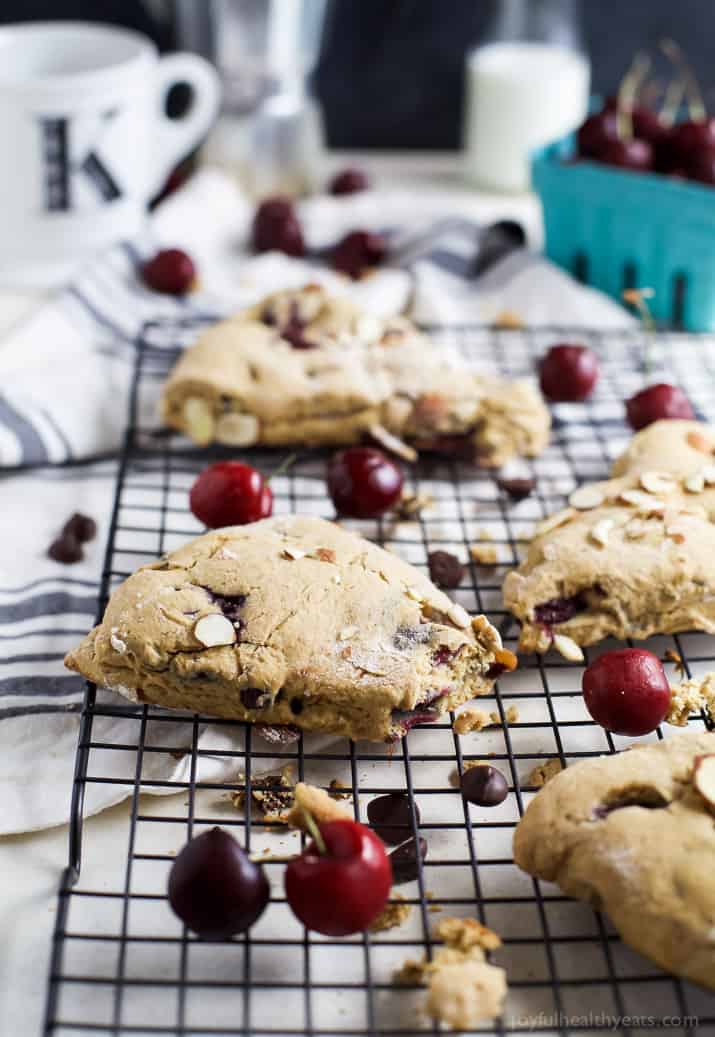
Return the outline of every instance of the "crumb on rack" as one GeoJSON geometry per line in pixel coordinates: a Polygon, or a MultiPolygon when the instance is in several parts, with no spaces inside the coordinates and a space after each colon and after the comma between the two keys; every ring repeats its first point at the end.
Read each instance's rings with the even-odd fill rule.
{"type": "Polygon", "coordinates": [[[687,726],[689,715],[704,710],[710,717],[715,718],[715,672],[709,672],[703,676],[682,681],[675,685],[671,686],[671,700],[668,713],[665,718],[666,722],[675,726],[687,726]]]}
{"type": "Polygon", "coordinates": [[[399,926],[409,917],[413,906],[406,902],[404,896],[398,892],[392,892],[390,900],[370,924],[368,930],[374,933],[386,931],[399,926]]]}
{"type": "MultiPolygon", "coordinates": [[[[290,764],[283,767],[280,773],[262,775],[252,780],[251,785],[251,799],[252,807],[256,807],[265,821],[285,824],[285,812],[292,806],[294,798],[294,772],[290,764]]],[[[230,798],[233,806],[240,810],[246,810],[246,789],[231,793],[230,798]]]]}
{"type": "Polygon", "coordinates": [[[461,735],[468,733],[475,730],[479,731],[491,724],[490,716],[486,711],[479,709],[467,709],[458,714],[454,721],[453,726],[454,731],[461,735]]]}
{"type": "Polygon", "coordinates": [[[564,768],[559,758],[555,757],[550,759],[539,762],[532,770],[528,776],[525,783],[527,786],[542,787],[553,777],[564,768]]]}
{"type": "Polygon", "coordinates": [[[353,797],[349,786],[346,786],[343,782],[336,778],[335,778],[330,781],[328,791],[328,795],[335,800],[349,800],[353,797]]]}
{"type": "Polygon", "coordinates": [[[472,561],[480,565],[490,566],[498,564],[498,555],[497,548],[494,544],[486,543],[478,543],[470,546],[469,551],[472,561]]]}
{"type": "Polygon", "coordinates": [[[352,817],[349,812],[323,789],[299,781],[294,790],[294,802],[286,817],[287,824],[304,831],[308,831],[305,815],[309,814],[319,824],[334,820],[338,820],[352,817]]]}
{"type": "Polygon", "coordinates": [[[682,658],[678,652],[671,648],[668,648],[664,654],[664,660],[673,663],[677,672],[681,678],[685,678],[685,667],[682,658]]]}
{"type": "Polygon", "coordinates": [[[507,309],[499,312],[494,319],[494,327],[502,329],[513,330],[519,330],[524,328],[525,324],[522,318],[516,312],[507,309]]]}
{"type": "Polygon", "coordinates": [[[395,982],[424,985],[429,989],[423,1011],[426,1015],[456,1029],[470,1029],[482,1020],[491,1019],[500,1014],[507,988],[505,970],[486,961],[485,951],[498,947],[502,943],[497,934],[473,919],[446,917],[438,922],[433,935],[445,945],[436,950],[432,959],[407,960],[394,976],[395,982]]]}
{"type": "Polygon", "coordinates": [[[402,497],[395,507],[395,515],[399,518],[406,521],[417,519],[425,509],[427,510],[434,505],[434,498],[427,494],[421,494],[403,493],[402,497]]]}

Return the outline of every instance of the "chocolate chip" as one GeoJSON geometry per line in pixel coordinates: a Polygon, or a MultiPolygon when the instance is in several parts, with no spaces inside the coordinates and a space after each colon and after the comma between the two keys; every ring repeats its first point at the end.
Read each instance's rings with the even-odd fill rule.
{"type": "Polygon", "coordinates": [[[67,535],[62,535],[54,541],[50,546],[47,553],[50,558],[63,564],[73,564],[83,559],[83,551],[80,543],[75,537],[67,535]]]}
{"type": "Polygon", "coordinates": [[[75,512],[65,524],[62,531],[62,536],[68,536],[75,539],[80,543],[84,543],[92,540],[96,537],[97,529],[96,523],[91,517],[75,512]]]}
{"type": "Polygon", "coordinates": [[[240,696],[242,704],[248,709],[265,709],[270,703],[271,698],[270,693],[258,688],[249,687],[241,690],[240,696]]]}
{"type": "Polygon", "coordinates": [[[290,700],[290,708],[293,713],[297,715],[301,714],[303,710],[304,706],[302,699],[295,697],[290,700]]]}
{"type": "Polygon", "coordinates": [[[464,567],[456,556],[444,550],[438,550],[428,554],[428,563],[430,576],[432,580],[438,587],[450,589],[458,587],[464,575],[464,567]]]}
{"type": "Polygon", "coordinates": [[[392,868],[393,884],[400,884],[412,881],[418,877],[419,871],[419,863],[424,861],[427,855],[427,841],[420,836],[417,841],[418,853],[417,851],[414,837],[410,837],[389,854],[390,861],[392,868]]]}
{"type": "MultiPolygon", "coordinates": [[[[401,844],[410,834],[412,830],[412,817],[409,797],[402,793],[394,793],[378,797],[367,805],[367,815],[371,826],[378,836],[391,845],[401,844]]],[[[414,805],[416,822],[419,823],[420,813],[416,804],[414,805]]]]}
{"type": "Polygon", "coordinates": [[[463,773],[460,782],[462,794],[466,800],[478,806],[487,807],[495,806],[503,802],[508,793],[507,783],[502,773],[493,766],[484,764],[473,767],[463,773]]]}
{"type": "Polygon", "coordinates": [[[519,501],[528,497],[534,491],[536,484],[536,480],[529,478],[503,478],[497,480],[498,485],[513,501],[519,501]]]}
{"type": "Polygon", "coordinates": [[[224,616],[240,629],[243,624],[240,618],[240,611],[245,603],[247,596],[242,594],[230,596],[231,595],[222,595],[215,593],[209,589],[205,588],[212,602],[218,605],[224,616]]]}

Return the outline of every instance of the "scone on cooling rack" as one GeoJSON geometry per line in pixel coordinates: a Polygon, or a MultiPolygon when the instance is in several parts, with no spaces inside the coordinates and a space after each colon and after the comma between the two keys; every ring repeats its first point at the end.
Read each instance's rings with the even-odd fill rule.
{"type": "Polygon", "coordinates": [[[589,645],[607,637],[644,639],[654,634],[668,634],[693,629],[715,633],[715,430],[698,422],[665,420],[654,424],[635,435],[625,453],[614,463],[611,480],[581,487],[571,495],[568,507],[541,522],[523,563],[505,578],[503,589],[505,605],[522,623],[519,647],[525,651],[545,652],[552,642],[568,656],[578,657],[578,646],[589,645]]]}
{"type": "Polygon", "coordinates": [[[621,754],[580,761],[553,777],[530,804],[514,835],[514,857],[516,864],[533,876],[557,883],[563,892],[607,912],[624,941],[669,971],[715,989],[715,733],[688,732],[654,744],[636,746],[621,754]]]}
{"type": "Polygon", "coordinates": [[[201,445],[217,442],[231,446],[268,445],[343,445],[392,434],[418,450],[436,450],[472,459],[486,467],[498,466],[514,454],[537,456],[548,443],[550,416],[538,393],[526,382],[509,382],[473,372],[460,357],[449,363],[445,352],[405,318],[378,319],[361,313],[349,300],[330,296],[317,284],[274,294],[261,303],[211,327],[181,356],[163,391],[162,412],[165,422],[201,445]]]}
{"type": "Polygon", "coordinates": [[[133,700],[270,725],[288,725],[360,739],[394,740],[416,723],[430,722],[473,696],[488,693],[498,672],[515,667],[515,656],[502,648],[500,637],[484,616],[471,617],[408,563],[330,522],[311,517],[282,516],[239,527],[227,527],[199,537],[162,560],[139,569],[114,592],[101,622],[65,660],[67,666],[133,700]]]}

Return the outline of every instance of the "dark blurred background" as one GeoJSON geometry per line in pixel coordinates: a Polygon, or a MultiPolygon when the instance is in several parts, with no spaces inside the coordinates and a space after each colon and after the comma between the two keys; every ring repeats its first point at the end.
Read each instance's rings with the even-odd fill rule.
{"type": "MultiPolygon", "coordinates": [[[[457,148],[460,142],[465,53],[488,34],[500,0],[327,0],[319,54],[312,82],[324,108],[329,146],[345,148],[457,148]]],[[[636,49],[655,46],[664,35],[677,39],[692,63],[711,102],[715,101],[715,4],[707,0],[588,0],[576,5],[580,35],[592,61],[594,92],[613,93],[636,49]]],[[[1,0],[0,23],[42,19],[88,19],[126,25],[151,35],[163,50],[188,46],[209,54],[213,45],[211,18],[214,4],[207,0],[1,0]]],[[[541,0],[523,0],[532,5],[541,0]]]]}

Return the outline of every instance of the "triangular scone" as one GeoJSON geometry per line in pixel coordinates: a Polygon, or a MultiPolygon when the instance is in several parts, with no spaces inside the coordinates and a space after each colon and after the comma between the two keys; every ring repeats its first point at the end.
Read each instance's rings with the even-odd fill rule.
{"type": "Polygon", "coordinates": [[[405,318],[379,319],[363,314],[347,300],[327,295],[320,286],[310,285],[302,289],[277,293],[254,307],[209,328],[181,357],[165,386],[161,411],[166,422],[203,446],[214,441],[233,446],[264,445],[338,445],[354,443],[383,430],[417,447],[470,457],[487,467],[497,466],[516,453],[535,457],[547,445],[550,423],[549,412],[531,385],[478,375],[466,367],[463,361],[432,341],[405,318]]]}
{"type": "Polygon", "coordinates": [[[201,536],[157,563],[139,569],[112,594],[102,622],[66,660],[67,666],[133,700],[273,725],[289,725],[351,737],[378,740],[399,738],[413,723],[430,721],[471,697],[489,692],[498,672],[515,666],[515,656],[502,649],[499,634],[482,615],[472,618],[408,563],[330,522],[311,517],[282,516],[239,527],[228,527],[201,536]]]}
{"type": "Polygon", "coordinates": [[[521,566],[506,576],[503,589],[505,605],[522,623],[520,647],[524,651],[546,651],[556,636],[555,646],[570,652],[569,638],[578,645],[589,645],[609,636],[642,639],[651,635],[695,629],[715,633],[715,430],[696,422],[667,420],[653,424],[636,435],[623,455],[614,463],[612,480],[581,487],[570,496],[570,507],[542,521],[521,566]]]}
{"type": "Polygon", "coordinates": [[[699,759],[715,754],[715,733],[697,732],[682,733],[653,744],[634,745],[629,751],[576,763],[552,778],[530,804],[514,835],[514,862],[531,875],[556,884],[566,893],[607,912],[624,941],[668,970],[715,990],[715,801],[701,794],[695,773],[699,759]]]}

